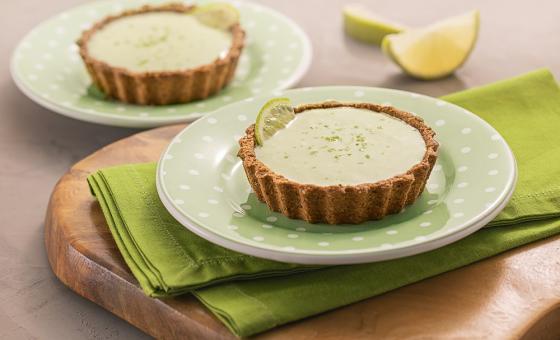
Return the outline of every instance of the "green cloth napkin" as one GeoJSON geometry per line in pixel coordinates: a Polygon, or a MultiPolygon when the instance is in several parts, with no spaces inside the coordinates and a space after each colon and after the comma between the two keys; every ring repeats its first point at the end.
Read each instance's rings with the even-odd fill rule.
{"type": "Polygon", "coordinates": [[[486,228],[458,242],[430,252],[400,259],[361,265],[326,267],[314,270],[310,267],[274,262],[240,254],[212,244],[187,231],[170,216],[159,201],[155,187],[155,164],[128,165],[99,170],[88,178],[93,193],[97,196],[115,240],[126,262],[146,293],[153,296],[166,296],[190,291],[237,335],[246,336],[348,304],[472,263],[507,250],[560,232],[560,204],[560,134],[556,131],[560,124],[560,91],[552,75],[546,70],[539,70],[522,76],[444,97],[448,100],[475,112],[495,127],[506,139],[516,155],[519,171],[519,180],[512,200],[499,216],[492,222],[493,228],[486,228]]]}

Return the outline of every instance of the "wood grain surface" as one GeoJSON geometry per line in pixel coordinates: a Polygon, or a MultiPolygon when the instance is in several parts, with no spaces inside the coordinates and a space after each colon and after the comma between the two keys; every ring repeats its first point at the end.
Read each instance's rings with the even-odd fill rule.
{"type": "MultiPolygon", "coordinates": [[[[376,297],[298,322],[280,327],[257,336],[263,339],[350,339],[371,338],[398,339],[402,338],[439,339],[459,338],[464,339],[560,339],[560,236],[535,243],[448,273],[376,297]]],[[[72,290],[115,314],[156,338],[227,339],[235,337],[191,295],[160,300],[145,296],[121,257],[111,236],[99,206],[90,193],[86,181],[87,175],[99,168],[118,164],[155,161],[170,139],[184,127],[178,125],[143,132],[121,140],[101,149],[77,163],[60,179],[51,196],[45,224],[45,241],[50,264],[57,277],[72,290]]]]}

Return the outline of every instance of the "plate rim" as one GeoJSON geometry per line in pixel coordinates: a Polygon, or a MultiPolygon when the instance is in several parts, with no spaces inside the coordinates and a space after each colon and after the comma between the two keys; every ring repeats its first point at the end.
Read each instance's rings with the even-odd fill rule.
{"type": "MultiPolygon", "coordinates": [[[[163,204],[169,213],[187,229],[210,242],[217,244],[225,248],[256,257],[283,262],[311,265],[344,265],[376,262],[400,258],[415,255],[426,252],[448,245],[466,237],[481,229],[503,210],[509,201],[514,192],[515,186],[511,188],[502,201],[488,214],[466,228],[460,229],[456,232],[413,245],[400,248],[363,251],[359,253],[322,254],[302,253],[257,247],[225,238],[205,228],[199,226],[183,215],[174,207],[166,196],[161,194],[161,185],[158,175],[156,181],[157,192],[163,204]]],[[[517,180],[517,170],[515,172],[517,180]]]]}
{"type": "MultiPolygon", "coordinates": [[[[455,107],[476,120],[483,125],[490,127],[503,141],[507,153],[509,166],[512,170],[507,181],[506,187],[492,205],[481,210],[479,214],[450,231],[434,238],[430,238],[420,243],[394,248],[367,250],[362,249],[349,252],[339,251],[335,253],[331,251],[307,251],[301,252],[267,248],[242,242],[218,234],[207,228],[201,226],[184,215],[172,204],[168,193],[162,186],[162,169],[163,159],[176,139],[197,124],[201,124],[203,120],[191,124],[179,132],[171,141],[162,153],[157,165],[156,176],[156,185],[159,197],[166,208],[182,225],[196,234],[210,241],[230,249],[255,256],[281,261],[305,264],[352,264],[385,260],[408,256],[432,250],[454,242],[475,232],[492,220],[508,203],[514,191],[518,176],[518,171],[515,156],[508,144],[494,127],[477,115],[466,109],[452,103],[446,102],[447,104],[455,107]]],[[[308,91],[310,89],[332,89],[342,88],[354,90],[365,89],[379,91],[397,92],[426,98],[432,101],[443,101],[440,99],[421,94],[403,90],[375,87],[353,86],[319,86],[287,90],[283,92],[285,96],[292,92],[308,91]]],[[[215,114],[231,105],[240,105],[239,101],[225,106],[211,113],[215,114]]],[[[254,98],[256,99],[269,97],[266,94],[254,98]]]]}
{"type": "MultiPolygon", "coordinates": [[[[193,112],[182,117],[154,117],[120,116],[100,111],[91,113],[66,107],[56,102],[42,97],[25,84],[16,70],[17,52],[21,49],[24,42],[39,28],[63,13],[80,8],[86,8],[95,3],[91,2],[67,8],[48,17],[35,25],[20,39],[11,53],[9,64],[9,72],[16,86],[24,95],[37,104],[53,112],[67,117],[86,122],[112,126],[135,128],[145,128],[191,122],[209,114],[219,109],[201,113],[193,112]]],[[[301,38],[303,55],[297,67],[289,78],[272,89],[268,91],[269,93],[288,89],[297,84],[304,76],[309,69],[313,58],[313,50],[310,38],[300,25],[296,23],[293,19],[271,7],[249,1],[237,2],[239,1],[224,0],[230,3],[236,3],[266,11],[275,16],[284,19],[297,34],[301,38]]],[[[150,105],[145,105],[146,110],[150,110],[150,105]]],[[[238,101],[255,97],[249,96],[238,101]]],[[[103,0],[109,4],[113,1],[103,0]]],[[[116,102],[116,105],[127,103],[116,102]]]]}

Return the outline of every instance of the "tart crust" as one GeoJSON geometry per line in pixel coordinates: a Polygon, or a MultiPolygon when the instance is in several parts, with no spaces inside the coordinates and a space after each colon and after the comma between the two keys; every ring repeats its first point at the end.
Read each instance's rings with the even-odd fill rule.
{"type": "Polygon", "coordinates": [[[232,43],[224,58],[218,58],[211,63],[188,69],[172,71],[157,71],[135,72],[122,67],[116,67],[92,57],[88,51],[88,41],[95,33],[109,23],[124,17],[146,13],[167,11],[185,13],[192,11],[196,7],[174,3],[157,6],[146,5],[138,9],[128,10],[116,15],[107,17],[95,24],[89,29],[83,32],[77,43],[79,47],[79,52],[93,81],[105,94],[122,102],[145,105],[163,105],[177,103],[183,103],[206,98],[218,92],[232,80],[240,56],[244,45],[245,32],[238,23],[229,28],[232,34],[232,43]]]}
{"type": "Polygon", "coordinates": [[[388,215],[398,213],[416,200],[423,191],[437,158],[438,143],[434,138],[435,132],[418,117],[390,106],[383,106],[371,103],[345,103],[330,101],[328,102],[300,105],[294,108],[296,114],[308,110],[341,107],[352,107],[386,113],[401,120],[417,129],[420,133],[426,145],[426,151],[422,160],[414,165],[406,172],[378,182],[355,185],[337,185],[323,186],[297,183],[273,171],[256,158],[255,151],[256,142],[254,124],[247,128],[245,136],[239,140],[240,148],[238,155],[242,160],[249,183],[259,199],[272,210],[294,219],[301,219],[311,223],[346,224],[355,224],[370,220],[378,220],[388,215]]]}

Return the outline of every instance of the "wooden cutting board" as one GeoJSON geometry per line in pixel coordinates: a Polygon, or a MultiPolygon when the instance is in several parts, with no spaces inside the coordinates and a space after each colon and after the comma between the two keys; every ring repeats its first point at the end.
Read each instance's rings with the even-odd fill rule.
{"type": "MultiPolygon", "coordinates": [[[[333,311],[274,329],[258,336],[265,339],[403,338],[440,339],[458,338],[467,339],[560,339],[560,236],[535,243],[451,272],[333,311]]],[[[156,161],[169,140],[185,126],[176,125],[143,132],[104,147],[76,164],[60,179],[51,196],[45,223],[45,242],[52,270],[63,283],[80,295],[96,303],[156,338],[229,339],[235,337],[190,294],[177,298],[155,299],[145,296],[120,255],[109,231],[99,206],[90,193],[86,181],[86,176],[99,168],[120,164],[156,161]]]]}

